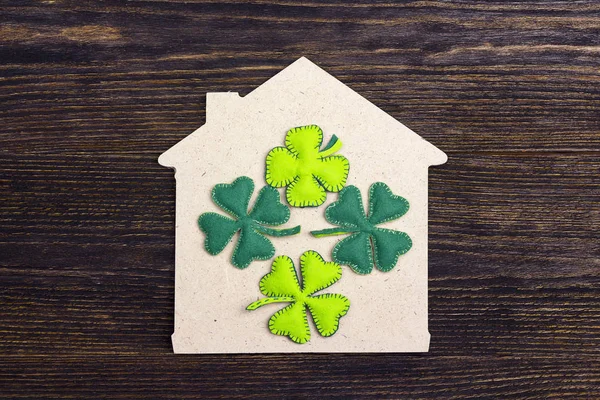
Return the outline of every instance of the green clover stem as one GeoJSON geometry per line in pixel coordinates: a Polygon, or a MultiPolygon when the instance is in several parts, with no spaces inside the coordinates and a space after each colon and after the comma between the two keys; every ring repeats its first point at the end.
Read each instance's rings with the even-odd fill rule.
{"type": "Polygon", "coordinates": [[[319,155],[321,158],[329,156],[335,153],[340,150],[342,146],[342,142],[336,137],[338,136],[333,135],[328,143],[319,153],[319,155]]]}
{"type": "Polygon", "coordinates": [[[328,236],[339,235],[355,233],[360,231],[359,229],[343,228],[330,228],[326,229],[313,231],[310,232],[313,236],[318,238],[328,236]]]}
{"type": "Polygon", "coordinates": [[[254,310],[264,305],[281,302],[294,302],[296,299],[293,297],[285,296],[281,296],[283,297],[270,297],[261,299],[254,302],[247,306],[246,310],[254,310]]]}
{"type": "Polygon", "coordinates": [[[301,226],[297,226],[292,228],[284,229],[274,229],[259,225],[255,225],[253,228],[263,234],[275,237],[280,237],[294,235],[299,233],[301,229],[301,226]]]}

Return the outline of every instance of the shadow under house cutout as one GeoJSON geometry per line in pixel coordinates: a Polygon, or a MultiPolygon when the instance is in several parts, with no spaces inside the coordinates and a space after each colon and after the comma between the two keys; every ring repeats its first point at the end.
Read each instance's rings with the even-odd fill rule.
{"type": "Polygon", "coordinates": [[[159,157],[159,164],[176,170],[175,328],[172,338],[175,353],[351,352],[427,352],[429,347],[428,311],[428,167],[445,163],[447,155],[303,56],[243,98],[233,92],[207,93],[206,123],[159,157]]]}

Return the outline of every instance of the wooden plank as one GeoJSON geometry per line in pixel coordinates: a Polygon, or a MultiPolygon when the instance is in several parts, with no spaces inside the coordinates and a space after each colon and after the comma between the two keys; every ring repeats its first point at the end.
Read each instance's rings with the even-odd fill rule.
{"type": "Polygon", "coordinates": [[[595,1],[579,2],[569,7],[562,1],[546,2],[544,7],[530,2],[509,7],[498,1],[485,6],[476,1],[390,4],[307,3],[308,7],[260,2],[242,6],[221,2],[172,3],[164,2],[114,2],[108,7],[66,1],[27,7],[7,7],[2,11],[9,23],[0,30],[0,56],[3,60],[0,99],[4,103],[0,115],[4,122],[3,140],[5,151],[34,154],[81,154],[92,149],[102,155],[137,154],[141,151],[161,152],[204,123],[204,92],[230,90],[246,94],[301,55],[306,55],[395,117],[449,153],[463,150],[468,142],[470,151],[597,151],[600,147],[600,86],[598,30],[600,19],[595,1]],[[158,29],[170,24],[177,28],[158,29]],[[313,37],[320,40],[297,41],[313,37]]]}
{"type": "Polygon", "coordinates": [[[600,365],[598,358],[557,356],[552,359],[541,358],[487,357],[443,357],[428,355],[318,355],[254,356],[250,355],[208,356],[74,356],[57,355],[53,356],[9,356],[0,376],[10,377],[3,389],[3,395],[13,398],[101,398],[124,399],[161,398],[232,398],[275,399],[284,397],[307,398],[440,398],[473,399],[485,397],[514,398],[576,399],[594,397],[600,382],[600,365]]]}

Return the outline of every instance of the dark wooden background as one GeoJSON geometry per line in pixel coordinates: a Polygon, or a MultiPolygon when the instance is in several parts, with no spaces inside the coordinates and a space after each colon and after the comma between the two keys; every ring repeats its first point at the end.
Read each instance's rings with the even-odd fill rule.
{"type": "Polygon", "coordinates": [[[0,1],[0,398],[215,398],[326,397],[600,399],[600,1],[375,1],[351,2],[327,0],[285,1],[44,1],[0,1]],[[428,354],[296,355],[173,355],[171,349],[174,285],[174,172],[158,166],[156,157],[204,122],[205,92],[231,90],[246,94],[303,54],[449,154],[448,164],[430,170],[430,314],[431,350],[428,354]]]}

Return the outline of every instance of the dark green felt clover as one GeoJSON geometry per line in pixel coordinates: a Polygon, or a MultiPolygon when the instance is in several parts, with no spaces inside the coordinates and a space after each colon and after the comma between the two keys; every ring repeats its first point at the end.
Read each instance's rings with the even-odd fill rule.
{"type": "Polygon", "coordinates": [[[254,190],[254,182],[249,178],[244,176],[237,178],[232,184],[217,184],[212,191],[212,199],[220,208],[229,214],[232,218],[212,212],[201,214],[198,220],[199,227],[206,234],[205,243],[205,249],[212,255],[216,255],[223,251],[236,232],[240,233],[239,238],[231,259],[232,264],[241,269],[248,267],[252,261],[271,259],[275,253],[275,248],[269,239],[264,236],[286,236],[300,233],[300,226],[280,230],[267,227],[285,224],[290,219],[290,212],[288,207],[281,203],[278,191],[272,187],[266,186],[261,189],[252,210],[248,212],[249,201],[254,190]]]}
{"type": "Polygon", "coordinates": [[[377,227],[376,225],[400,218],[409,210],[409,202],[402,197],[394,195],[385,183],[378,182],[371,185],[369,192],[369,212],[366,216],[360,192],[355,186],[348,186],[340,191],[338,200],[327,207],[325,213],[327,221],[339,227],[310,232],[313,236],[317,237],[346,234],[351,234],[337,243],[333,250],[332,255],[333,260],[339,264],[348,265],[356,272],[360,274],[369,274],[372,270],[374,265],[379,271],[386,272],[392,270],[398,261],[399,256],[407,252],[412,246],[412,241],[406,233],[394,230],[377,227]]]}

